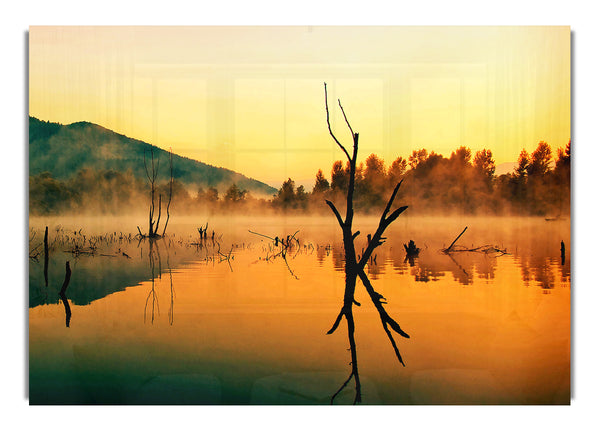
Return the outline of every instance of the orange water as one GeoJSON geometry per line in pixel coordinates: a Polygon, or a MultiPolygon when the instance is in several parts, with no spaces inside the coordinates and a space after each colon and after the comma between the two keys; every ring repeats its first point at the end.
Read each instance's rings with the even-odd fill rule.
{"type": "MultiPolygon", "coordinates": [[[[151,250],[146,240],[107,245],[105,256],[74,256],[63,247],[51,252],[49,286],[43,286],[43,260],[30,262],[30,301],[37,301],[29,310],[30,399],[32,403],[185,404],[326,404],[350,373],[347,333],[343,323],[333,335],[326,335],[340,309],[344,288],[343,253],[339,229],[331,218],[252,219],[241,217],[208,224],[216,230],[220,249],[207,240],[201,248],[189,244],[198,241],[194,220],[174,220],[169,239],[156,241],[151,250]],[[247,230],[273,237],[296,233],[301,245],[288,251],[285,262],[270,241],[247,230]],[[63,283],[65,260],[70,262],[73,277],[66,293],[72,315],[66,328],[65,307],[56,294],[63,283]],[[89,293],[110,284],[108,292],[89,293]]],[[[387,232],[387,241],[376,252],[377,258],[366,268],[375,289],[387,299],[386,310],[412,338],[395,337],[406,366],[398,363],[377,313],[361,284],[355,298],[362,306],[354,308],[359,368],[364,404],[567,404],[570,399],[570,222],[547,222],[542,219],[405,219],[398,220],[387,232]],[[466,226],[470,227],[457,243],[470,248],[491,243],[508,254],[472,252],[441,253],[466,226]],[[403,244],[412,238],[422,250],[414,262],[405,261],[403,244]],[[567,255],[563,265],[560,254],[560,240],[566,243],[567,255]]],[[[105,221],[78,220],[63,225],[63,231],[83,226],[86,233],[107,231],[105,221]]],[[[362,219],[356,248],[360,251],[367,232],[373,232],[377,219],[362,219]]],[[[336,403],[351,403],[354,397],[352,383],[336,399],[336,403]]],[[[55,220],[31,220],[34,230],[48,223],[53,237],[55,220]]],[[[127,226],[119,221],[119,231],[127,226]]]]}

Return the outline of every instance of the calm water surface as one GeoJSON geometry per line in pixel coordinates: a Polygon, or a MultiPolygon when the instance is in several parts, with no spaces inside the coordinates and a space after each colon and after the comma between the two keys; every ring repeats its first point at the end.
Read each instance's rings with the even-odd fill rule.
{"type": "MultiPolygon", "coordinates": [[[[333,217],[295,218],[241,218],[209,219],[209,239],[200,242],[196,228],[207,220],[171,219],[170,236],[155,242],[131,240],[139,220],[112,219],[31,219],[31,249],[43,241],[43,228],[48,224],[51,249],[46,272],[43,253],[29,263],[29,394],[31,404],[95,403],[122,404],[326,404],[351,371],[345,323],[333,335],[326,335],[341,307],[344,288],[343,255],[340,230],[333,217]],[[269,239],[253,234],[249,230],[272,237],[296,234],[299,244],[283,260],[269,239]],[[64,281],[66,260],[72,271],[65,302],[57,295],[64,281]],[[90,238],[97,248],[94,254],[87,254],[90,238]]],[[[570,396],[570,222],[527,218],[400,218],[387,230],[387,239],[367,269],[376,290],[387,298],[386,310],[412,338],[395,337],[407,367],[398,363],[372,303],[361,284],[357,289],[355,314],[358,362],[365,404],[569,404],[570,396]],[[467,225],[468,229],[456,244],[471,248],[489,244],[506,250],[508,254],[475,252],[441,253],[467,225]],[[403,245],[411,239],[422,249],[416,260],[407,260],[403,245]],[[560,251],[561,239],[567,248],[564,263],[560,251]]],[[[366,243],[366,234],[374,231],[378,220],[356,217],[361,234],[356,241],[358,251],[366,243]]],[[[336,398],[336,403],[351,403],[354,397],[352,384],[336,398]]]]}

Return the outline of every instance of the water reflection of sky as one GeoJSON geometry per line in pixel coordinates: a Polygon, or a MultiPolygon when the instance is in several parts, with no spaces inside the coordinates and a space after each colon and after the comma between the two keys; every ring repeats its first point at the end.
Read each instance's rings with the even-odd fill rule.
{"type": "MultiPolygon", "coordinates": [[[[262,403],[285,399],[280,391],[299,394],[298,403],[319,403],[338,388],[340,378],[327,379],[322,370],[345,374],[347,340],[339,334],[325,335],[339,309],[344,287],[344,254],[339,237],[308,230],[300,232],[301,249],[288,254],[287,264],[263,241],[242,234],[233,242],[224,234],[221,249],[226,255],[232,249],[231,262],[223,261],[211,244],[191,245],[192,238],[159,241],[150,249],[148,242],[119,244],[99,256],[75,256],[56,249],[49,260],[48,287],[44,286],[43,260],[30,262],[30,392],[33,402],[166,402],[162,394],[172,386],[179,392],[189,389],[185,403],[262,403]],[[69,328],[65,328],[65,310],[57,295],[64,278],[65,260],[70,260],[73,273],[67,293],[72,315],[69,328]],[[316,387],[296,384],[315,381],[316,387]]],[[[399,229],[382,245],[366,268],[376,290],[386,297],[388,310],[412,337],[400,347],[408,365],[400,369],[381,332],[381,324],[361,286],[357,289],[360,359],[365,381],[365,400],[387,404],[452,402],[531,403],[568,402],[569,362],[570,258],[562,265],[555,245],[558,235],[542,235],[540,240],[504,238],[507,255],[463,252],[450,256],[438,251],[444,246],[433,232],[428,239],[399,229]],[[422,249],[417,258],[407,260],[403,245],[410,237],[422,249]],[[546,330],[550,324],[556,330],[551,334],[546,330]]],[[[495,240],[474,229],[474,240],[492,244],[495,240]]],[[[357,252],[362,253],[362,245],[357,240],[357,252]]],[[[271,235],[265,226],[257,230],[271,235]]]]}

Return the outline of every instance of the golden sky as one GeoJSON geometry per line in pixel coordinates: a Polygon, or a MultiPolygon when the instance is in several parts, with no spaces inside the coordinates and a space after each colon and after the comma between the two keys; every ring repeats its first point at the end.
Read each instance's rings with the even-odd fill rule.
{"type": "Polygon", "coordinates": [[[40,119],[67,124],[78,121],[88,121],[203,162],[232,169],[277,187],[289,177],[312,188],[316,171],[321,167],[328,176],[333,161],[344,157],[328,135],[325,116],[323,82],[328,82],[332,125],[339,139],[351,146],[350,134],[335,104],[339,97],[354,129],[360,133],[359,160],[375,152],[389,165],[397,156],[407,157],[414,149],[425,148],[447,156],[461,144],[475,150],[490,148],[497,164],[515,161],[522,147],[531,152],[544,139],[554,149],[565,146],[570,138],[570,27],[305,27],[33,27],[29,29],[29,113],[40,119]]]}

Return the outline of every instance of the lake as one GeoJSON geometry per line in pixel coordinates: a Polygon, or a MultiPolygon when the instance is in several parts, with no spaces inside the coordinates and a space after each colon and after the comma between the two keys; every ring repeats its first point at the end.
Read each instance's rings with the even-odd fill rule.
{"type": "MultiPolygon", "coordinates": [[[[144,218],[30,218],[30,249],[40,254],[29,260],[29,396],[31,404],[327,404],[350,374],[350,355],[345,322],[333,334],[327,335],[342,305],[344,290],[344,258],[341,232],[334,217],[209,217],[202,219],[172,217],[166,237],[155,241],[133,239],[144,218]],[[283,258],[271,238],[295,235],[297,240],[283,258]],[[45,226],[49,227],[50,258],[45,266],[42,244],[45,226]],[[58,295],[65,280],[67,260],[71,273],[64,300],[58,295]],[[197,228],[208,223],[208,238],[200,239],[197,228]]],[[[363,404],[570,404],[571,302],[570,220],[547,221],[542,218],[416,217],[402,215],[386,230],[387,241],[377,249],[366,271],[376,291],[386,298],[385,308],[411,338],[394,337],[406,366],[400,365],[363,284],[358,283],[354,311],[358,360],[363,404]],[[408,260],[403,245],[412,239],[420,249],[419,256],[408,260]],[[441,252],[468,226],[455,245],[476,251],[441,252]],[[561,258],[561,240],[567,253],[561,258]]],[[[355,216],[357,253],[366,245],[366,234],[375,232],[378,218],[355,216]]],[[[350,383],[335,399],[335,404],[352,404],[355,387],[350,383]]]]}

